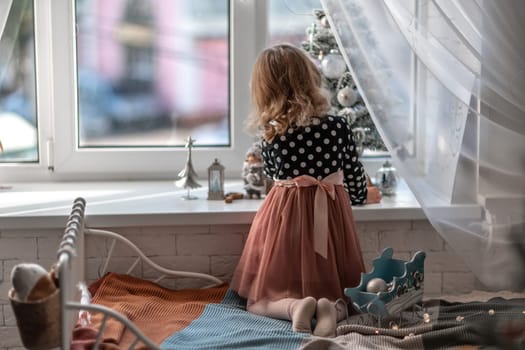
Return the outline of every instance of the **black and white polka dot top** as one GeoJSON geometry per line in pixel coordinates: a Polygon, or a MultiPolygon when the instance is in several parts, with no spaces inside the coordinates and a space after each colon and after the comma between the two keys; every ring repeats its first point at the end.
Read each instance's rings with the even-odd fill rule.
{"type": "Polygon", "coordinates": [[[367,194],[367,185],[365,171],[358,158],[352,133],[349,125],[345,118],[336,116],[327,116],[322,118],[316,117],[312,118],[312,124],[305,127],[289,128],[284,135],[278,135],[270,142],[262,141],[262,154],[264,162],[264,170],[267,176],[277,179],[290,179],[302,175],[309,175],[320,180],[330,174],[343,169],[344,175],[344,186],[350,196],[352,204],[365,204],[367,194]]]}

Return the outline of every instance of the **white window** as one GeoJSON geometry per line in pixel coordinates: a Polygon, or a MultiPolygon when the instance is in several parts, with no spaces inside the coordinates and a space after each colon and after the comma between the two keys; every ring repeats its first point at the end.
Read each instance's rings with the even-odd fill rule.
{"type": "MultiPolygon", "coordinates": [[[[186,162],[185,138],[190,135],[196,140],[192,155],[193,164],[199,175],[205,178],[208,167],[216,157],[225,165],[227,176],[240,176],[244,155],[254,139],[244,131],[243,121],[250,109],[249,82],[252,63],[264,44],[265,36],[258,28],[265,20],[264,5],[261,1],[213,0],[213,8],[195,6],[195,1],[125,0],[104,1],[70,0],[0,1],[8,14],[16,4],[25,2],[34,7],[34,30],[36,58],[32,66],[36,71],[36,107],[39,129],[34,153],[38,155],[31,164],[1,156],[1,181],[83,179],[175,179],[186,162]],[[128,112],[116,113],[125,120],[111,120],[103,114],[108,111],[120,110],[128,112]],[[179,62],[163,70],[159,68],[160,61],[171,59],[179,62]],[[148,116],[158,116],[158,121],[146,120],[142,123],[141,109],[146,109],[148,116]],[[111,107],[105,106],[107,94],[114,94],[111,107]],[[205,30],[204,22],[215,24],[205,30]],[[148,137],[144,135],[156,133],[162,136],[148,137]],[[223,76],[213,80],[211,74],[223,76]],[[203,127],[193,128],[196,121],[203,127]],[[154,98],[161,99],[166,104],[158,103],[154,98]],[[159,7],[167,13],[159,15],[159,7]],[[179,6],[179,11],[169,7],[179,6]]],[[[6,152],[10,146],[3,143],[6,152]]]]}
{"type": "MultiPolygon", "coordinates": [[[[191,159],[197,172],[204,180],[209,166],[216,157],[225,167],[226,177],[239,177],[246,152],[254,139],[244,131],[244,120],[250,111],[249,83],[252,65],[258,53],[269,44],[284,40],[302,42],[313,19],[312,9],[321,7],[320,0],[189,0],[172,1],[152,0],[118,0],[106,1],[84,0],[0,0],[0,48],[7,44],[5,23],[10,24],[11,13],[22,4],[28,14],[24,17],[25,33],[13,47],[23,48],[24,88],[26,107],[30,106],[30,129],[24,139],[31,150],[21,158],[12,157],[9,143],[3,142],[4,153],[0,153],[0,181],[32,181],[136,179],[175,179],[186,163],[185,139],[190,135],[195,141],[191,159]]],[[[4,63],[2,50],[0,54],[0,113],[2,113],[2,90],[13,77],[2,73],[19,69],[22,61],[4,63]]],[[[11,133],[0,126],[0,143],[3,133],[11,133]]]]}
{"type": "Polygon", "coordinates": [[[269,0],[268,33],[269,33],[268,42],[269,45],[282,42],[286,42],[300,47],[302,42],[307,39],[306,32],[315,20],[313,13],[313,9],[322,9],[321,0],[269,0]]]}

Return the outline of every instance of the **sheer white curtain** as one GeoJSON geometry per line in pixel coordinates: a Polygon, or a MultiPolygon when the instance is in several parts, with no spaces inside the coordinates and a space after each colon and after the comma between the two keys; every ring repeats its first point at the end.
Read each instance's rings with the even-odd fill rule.
{"type": "Polygon", "coordinates": [[[341,49],[396,166],[415,194],[430,221],[453,250],[462,257],[481,282],[491,289],[525,289],[525,39],[525,1],[519,0],[321,0],[341,49]]]}
{"type": "Polygon", "coordinates": [[[14,49],[16,39],[22,18],[24,8],[28,5],[28,1],[19,1],[13,5],[12,0],[1,0],[0,3],[0,86],[3,84],[8,64],[14,49]]]}

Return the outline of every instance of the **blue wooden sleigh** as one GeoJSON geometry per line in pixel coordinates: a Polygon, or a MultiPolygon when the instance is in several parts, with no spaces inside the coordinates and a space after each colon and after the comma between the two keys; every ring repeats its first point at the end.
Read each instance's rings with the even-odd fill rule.
{"type": "Polygon", "coordinates": [[[345,288],[345,295],[351,298],[353,308],[360,313],[369,313],[380,317],[393,316],[421,301],[423,297],[424,283],[424,264],[426,253],[421,251],[416,252],[410,261],[406,261],[397,259],[393,259],[393,249],[389,247],[384,249],[380,256],[373,260],[373,269],[368,273],[362,273],[360,282],[358,286],[354,288],[345,288]],[[371,281],[379,278],[386,282],[386,289],[378,292],[373,292],[367,291],[367,287],[371,281]]]}

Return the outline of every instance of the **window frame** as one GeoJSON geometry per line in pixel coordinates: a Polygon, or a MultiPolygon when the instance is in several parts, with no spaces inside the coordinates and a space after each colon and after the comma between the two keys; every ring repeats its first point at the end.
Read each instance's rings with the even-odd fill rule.
{"type": "MultiPolygon", "coordinates": [[[[112,180],[155,180],[176,179],[178,173],[184,166],[188,154],[187,149],[170,147],[78,148],[77,118],[72,118],[77,112],[76,56],[75,11],[74,0],[34,0],[37,109],[39,144],[39,162],[31,164],[15,163],[1,164],[0,181],[9,181],[112,180]]],[[[202,181],[206,178],[207,169],[216,157],[225,167],[225,177],[239,178],[246,151],[255,139],[245,132],[243,121],[250,111],[249,81],[253,62],[266,41],[266,1],[230,0],[230,109],[230,131],[231,145],[227,147],[198,147],[198,141],[192,152],[192,162],[202,181]]]]}
{"type": "MultiPolygon", "coordinates": [[[[116,149],[96,148],[87,149],[78,147],[76,126],[77,118],[71,118],[77,111],[76,57],[74,23],[75,15],[74,0],[33,0],[35,29],[36,108],[38,128],[38,146],[39,161],[30,163],[0,163],[0,184],[15,182],[37,182],[115,180],[175,180],[185,164],[188,150],[182,148],[139,147],[135,148],[124,147],[116,149]]],[[[199,147],[198,142],[192,153],[192,161],[195,169],[201,178],[201,182],[205,182],[208,167],[217,158],[225,167],[225,178],[240,178],[242,165],[246,151],[254,141],[254,137],[246,133],[243,122],[250,111],[249,83],[252,65],[258,53],[267,45],[268,31],[269,0],[230,0],[230,74],[230,135],[231,145],[227,147],[199,147]]],[[[369,174],[374,174],[387,157],[361,158],[369,174]]]]}

